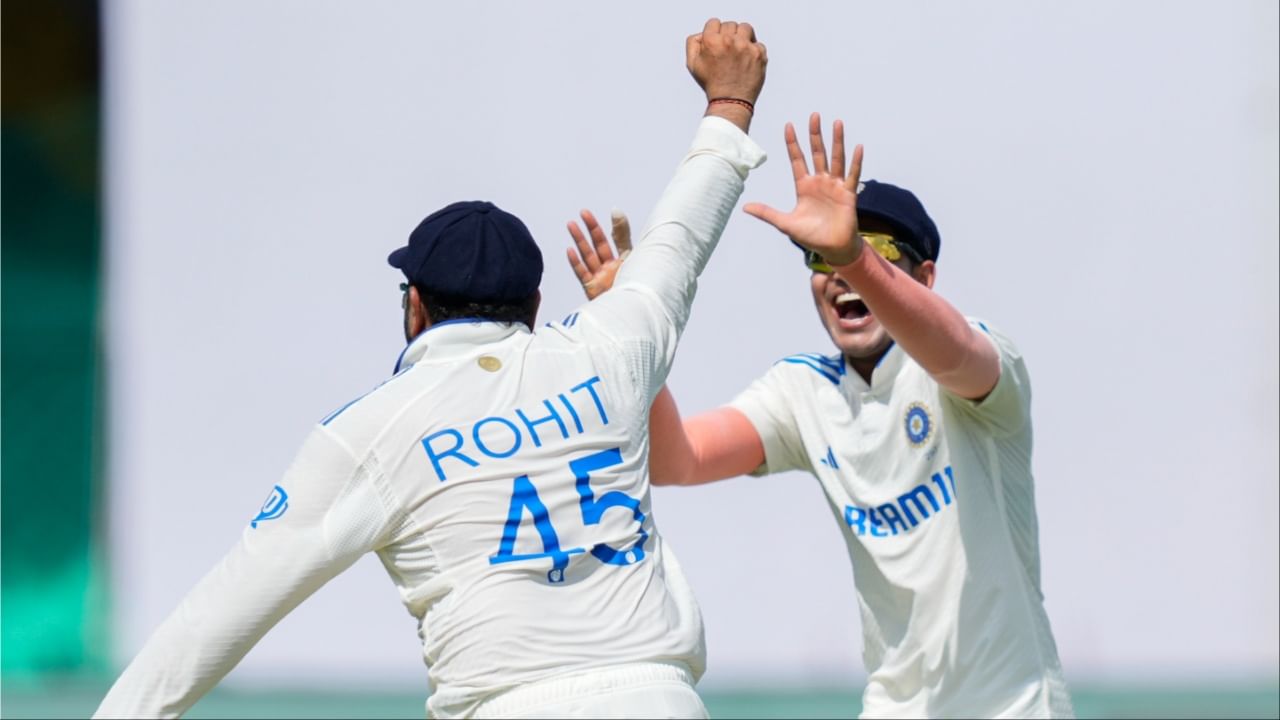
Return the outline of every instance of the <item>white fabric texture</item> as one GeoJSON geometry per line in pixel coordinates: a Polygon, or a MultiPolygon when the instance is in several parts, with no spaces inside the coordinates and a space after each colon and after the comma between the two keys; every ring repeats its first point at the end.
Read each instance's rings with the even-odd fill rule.
{"type": "Polygon", "coordinates": [[[1072,711],[1042,595],[1031,461],[1030,380],[1020,355],[1009,339],[973,320],[998,349],[1002,371],[994,391],[977,403],[949,394],[895,344],[866,382],[838,356],[796,355],[783,359],[731,403],[752,422],[764,444],[766,461],[759,474],[802,469],[817,477],[844,535],[853,567],[864,634],[864,659],[868,674],[863,713],[865,717],[1071,717],[1072,711]]]}
{"type": "Polygon", "coordinates": [[[486,701],[477,708],[474,718],[704,718],[710,717],[693,687],[693,679],[685,668],[670,664],[638,663],[557,677],[521,687],[486,701]]]}
{"type": "Polygon", "coordinates": [[[686,670],[690,688],[704,669],[702,617],[677,563],[658,533],[649,501],[647,406],[667,376],[700,273],[716,244],[750,170],[765,160],[762,150],[723,118],[706,118],[610,293],[534,333],[522,325],[458,320],[435,325],[407,347],[394,377],[317,425],[262,513],[224,560],[203,579],[147,643],[106,696],[94,717],[176,717],[223,677],[280,618],[364,553],[376,551],[419,626],[431,690],[427,710],[436,717],[469,716],[484,699],[548,678],[628,663],[668,663],[686,670]]]}

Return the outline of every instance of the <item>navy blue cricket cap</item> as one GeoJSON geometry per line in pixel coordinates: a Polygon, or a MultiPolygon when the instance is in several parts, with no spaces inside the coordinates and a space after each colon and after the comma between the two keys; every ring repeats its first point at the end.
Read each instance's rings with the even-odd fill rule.
{"type": "Polygon", "coordinates": [[[392,252],[388,258],[389,264],[401,270],[409,281],[423,291],[475,301],[520,301],[532,295],[539,287],[543,271],[541,251],[524,223],[515,216],[486,201],[464,201],[451,204],[429,215],[410,233],[407,245],[392,252]]]}
{"type": "Polygon", "coordinates": [[[915,250],[922,260],[937,260],[940,252],[940,236],[936,226],[917,197],[912,192],[894,185],[874,180],[867,180],[862,183],[857,198],[857,216],[878,219],[892,226],[894,238],[915,250]]]}

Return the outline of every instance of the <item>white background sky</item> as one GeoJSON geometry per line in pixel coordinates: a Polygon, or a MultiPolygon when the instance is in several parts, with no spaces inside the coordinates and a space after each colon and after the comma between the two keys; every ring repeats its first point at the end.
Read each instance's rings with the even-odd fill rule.
{"type": "MultiPolygon", "coordinates": [[[[627,210],[641,223],[686,149],[704,105],[684,66],[684,39],[712,15],[753,21],[771,59],[752,134],[772,157],[749,181],[744,198],[791,207],[781,127],[817,109],[867,146],[866,175],[914,189],[937,222],[943,238],[938,289],[967,314],[985,318],[1018,341],[1032,372],[1043,586],[1068,680],[1276,676],[1278,664],[1278,215],[1277,6],[1274,2],[682,3],[679,8],[590,3],[118,2],[106,6],[111,519],[118,659],[125,662],[183,595],[237,539],[315,421],[384,379],[402,348],[397,274],[384,260],[426,213],[457,199],[489,199],[524,218],[545,252],[543,320],[563,317],[581,298],[563,258],[564,224],[581,207],[627,210]]],[[[854,683],[863,672],[856,600],[844,545],[814,479],[791,474],[654,492],[655,518],[679,553],[704,610],[709,651],[708,685],[854,683]]],[[[832,350],[808,298],[807,273],[786,239],[739,212],[709,266],[670,383],[686,414],[719,406],[788,353],[832,350]]],[[[424,682],[415,626],[375,558],[369,556],[285,619],[231,675],[231,682],[329,679],[358,684],[424,682]]]]}

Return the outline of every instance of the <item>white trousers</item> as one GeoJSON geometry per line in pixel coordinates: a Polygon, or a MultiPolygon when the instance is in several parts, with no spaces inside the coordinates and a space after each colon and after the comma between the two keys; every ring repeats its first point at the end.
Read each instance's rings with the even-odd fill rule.
{"type": "Polygon", "coordinates": [[[692,676],[686,668],[677,665],[660,663],[637,663],[617,666],[540,681],[494,696],[476,707],[474,718],[675,718],[704,719],[710,716],[694,688],[692,676]]]}

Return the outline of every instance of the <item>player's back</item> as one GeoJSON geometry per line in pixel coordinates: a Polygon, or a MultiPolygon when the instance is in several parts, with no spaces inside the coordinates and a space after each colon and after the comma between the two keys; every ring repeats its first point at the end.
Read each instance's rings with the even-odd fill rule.
{"type": "Polygon", "coordinates": [[[463,713],[487,696],[555,674],[634,662],[673,662],[700,676],[704,663],[701,619],[681,574],[658,536],[649,503],[647,417],[653,379],[642,371],[647,347],[606,334],[588,306],[579,314],[531,334],[523,325],[467,321],[443,324],[421,335],[406,352],[401,373],[371,394],[325,422],[380,480],[373,483],[404,514],[391,542],[379,551],[410,612],[418,618],[432,684],[431,708],[436,715],[463,713]]]}
{"type": "Polygon", "coordinates": [[[610,291],[564,321],[533,334],[522,324],[462,320],[437,322],[410,343],[393,378],[322,420],[238,542],[162,623],[103,699],[97,717],[178,717],[224,676],[276,622],[365,553],[378,552],[420,627],[433,690],[427,707],[436,717],[481,714],[504,716],[545,707],[548,693],[574,698],[573,712],[697,717],[706,711],[691,688],[703,666],[702,622],[680,572],[656,531],[649,505],[647,466],[649,405],[671,367],[697,282],[752,169],[764,154],[735,124],[708,115],[610,291]],[[618,692],[615,706],[591,705],[604,689],[618,692]]]}

